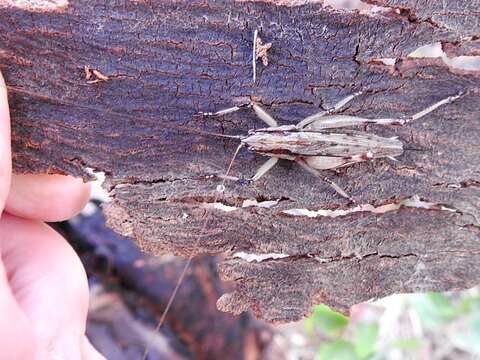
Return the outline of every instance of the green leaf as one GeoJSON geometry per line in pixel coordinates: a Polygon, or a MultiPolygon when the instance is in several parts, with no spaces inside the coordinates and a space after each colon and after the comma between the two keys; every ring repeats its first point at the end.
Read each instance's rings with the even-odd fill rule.
{"type": "Polygon", "coordinates": [[[416,351],[421,349],[424,345],[424,340],[421,338],[408,338],[404,339],[400,339],[390,342],[387,346],[388,349],[397,349],[407,351],[416,351]]]}
{"type": "Polygon", "coordinates": [[[473,312],[478,313],[480,310],[480,298],[477,296],[466,296],[461,299],[461,300],[457,306],[457,312],[461,314],[468,314],[469,312],[473,312]]]}
{"type": "Polygon", "coordinates": [[[428,328],[434,328],[451,319],[458,313],[455,307],[450,301],[448,297],[440,293],[427,293],[425,294],[417,294],[409,296],[409,300],[410,302],[417,312],[422,323],[428,328]]]}
{"type": "Polygon", "coordinates": [[[355,335],[354,342],[355,350],[359,358],[365,359],[372,355],[375,351],[376,341],[378,336],[379,328],[378,324],[369,324],[360,322],[356,324],[355,331],[355,335]]]}
{"type": "Polygon", "coordinates": [[[326,335],[332,337],[336,337],[340,336],[348,324],[349,320],[348,317],[345,316],[332,310],[325,305],[321,304],[316,306],[315,307],[314,312],[310,319],[312,321],[306,322],[306,328],[307,332],[312,331],[312,326],[318,328],[326,335]]]}
{"type": "Polygon", "coordinates": [[[336,340],[336,341],[325,343],[321,345],[317,354],[315,358],[317,360],[359,360],[354,347],[350,342],[343,340],[336,340]]]}
{"type": "Polygon", "coordinates": [[[312,337],[315,335],[315,323],[312,317],[314,316],[312,315],[311,317],[307,318],[303,321],[304,328],[307,335],[307,336],[312,337]]]}

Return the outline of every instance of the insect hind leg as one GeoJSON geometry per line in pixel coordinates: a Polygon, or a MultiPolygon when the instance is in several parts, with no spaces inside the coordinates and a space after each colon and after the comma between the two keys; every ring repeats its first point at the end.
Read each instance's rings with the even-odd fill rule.
{"type": "Polygon", "coordinates": [[[427,115],[435,110],[441,106],[447,104],[452,103],[459,98],[465,94],[461,92],[457,94],[443,99],[412,115],[408,117],[394,118],[368,119],[358,118],[357,121],[366,124],[391,125],[405,125],[409,123],[417,120],[427,115]]]}
{"type": "Polygon", "coordinates": [[[445,104],[448,104],[453,102],[459,98],[463,95],[463,92],[461,92],[456,95],[447,97],[447,98],[441,100],[436,103],[417,113],[411,116],[411,117],[407,119],[405,120],[413,121],[417,120],[433,111],[439,107],[445,104]]]}
{"type": "Polygon", "coordinates": [[[348,96],[339,101],[332,107],[328,109],[314,114],[306,118],[299,122],[296,126],[299,129],[303,128],[313,122],[326,115],[334,113],[338,111],[348,103],[354,99],[356,97],[362,94],[361,90],[348,96]]]}

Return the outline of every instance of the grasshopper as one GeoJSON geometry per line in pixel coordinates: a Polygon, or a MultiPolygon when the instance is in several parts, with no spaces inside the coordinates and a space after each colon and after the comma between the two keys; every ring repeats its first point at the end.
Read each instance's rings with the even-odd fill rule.
{"type": "MultiPolygon", "coordinates": [[[[205,131],[189,129],[182,126],[174,126],[175,129],[207,136],[216,136],[241,140],[240,144],[231,160],[222,182],[217,189],[213,202],[214,204],[223,192],[225,180],[243,180],[228,175],[236,155],[242,147],[269,158],[247,182],[251,183],[257,181],[276,165],[279,159],[285,159],[297,162],[300,166],[330,185],[339,195],[354,202],[352,198],[339,186],[320,172],[324,170],[330,170],[348,166],[357,162],[370,161],[380,158],[387,158],[394,159],[402,154],[404,149],[402,142],[395,137],[387,138],[364,132],[352,131],[340,133],[331,131],[335,129],[368,124],[389,125],[405,125],[426,115],[443,105],[453,102],[463,95],[463,93],[447,97],[420,111],[409,117],[401,118],[387,118],[371,119],[353,116],[334,114],[363,92],[357,92],[341,100],[331,108],[314,114],[305,118],[295,125],[287,125],[279,126],[276,120],[254,101],[212,113],[200,113],[204,116],[223,116],[247,108],[253,109],[259,119],[266,123],[269,127],[258,129],[250,129],[246,135],[231,135],[210,133],[205,131]]],[[[187,273],[194,256],[193,252],[188,258],[178,279],[166,306],[155,329],[155,334],[162,327],[170,308],[187,273]]],[[[199,244],[201,237],[205,234],[210,218],[209,212],[204,220],[200,230],[196,237],[195,243],[199,244]]],[[[153,340],[153,332],[151,338],[147,340],[142,359],[146,359],[153,340]]],[[[37,95],[21,89],[10,87],[10,89],[22,94],[33,96],[37,95]]],[[[121,115],[135,120],[138,116],[117,113],[112,110],[105,113],[121,115]]],[[[70,102],[61,102],[63,104],[78,105],[70,102]]],[[[92,107],[93,112],[98,109],[92,107]]],[[[82,107],[88,109],[88,105],[82,107]]]]}
{"type": "MultiPolygon", "coordinates": [[[[393,160],[404,152],[403,143],[396,137],[387,138],[368,133],[356,131],[351,131],[340,133],[331,132],[332,129],[368,124],[391,125],[404,125],[419,119],[445,104],[451,103],[464,94],[459,93],[441,100],[409,117],[399,118],[385,118],[371,119],[346,115],[332,115],[363,92],[357,92],[342,99],[331,108],[314,114],[305,118],[295,125],[287,125],[279,126],[277,121],[260,106],[255,101],[214,112],[201,112],[201,116],[223,116],[247,108],[252,108],[260,120],[267,124],[268,128],[251,129],[243,136],[209,133],[209,135],[239,139],[240,143],[235,152],[225,173],[222,177],[222,184],[217,187],[217,192],[214,198],[214,204],[224,190],[224,184],[226,180],[243,180],[229,175],[234,159],[242,147],[269,158],[247,182],[251,183],[259,179],[275,166],[279,159],[293,160],[305,169],[331,186],[338,194],[352,202],[355,202],[344,190],[328,177],[322,175],[321,170],[332,170],[359,162],[370,161],[380,158],[389,158],[393,160]]],[[[161,328],[171,305],[189,268],[193,254],[187,260],[166,307],[156,327],[156,332],[161,328]]],[[[206,216],[199,234],[204,234],[211,216],[206,216]]],[[[145,360],[148,354],[148,344],[142,359],[145,360]]],[[[201,235],[198,235],[196,242],[198,245],[201,235]]]]}
{"type": "MultiPolygon", "coordinates": [[[[371,119],[354,116],[334,114],[356,97],[363,93],[357,92],[342,99],[331,108],[314,114],[305,118],[295,125],[287,125],[279,126],[276,120],[255,102],[251,102],[225,109],[212,113],[200,113],[204,116],[222,116],[246,108],[252,108],[260,120],[267,124],[267,128],[249,130],[246,136],[231,136],[239,139],[241,143],[236,153],[242,147],[259,154],[270,157],[258,170],[254,176],[247,180],[250,183],[258,180],[276,165],[279,159],[293,160],[306,170],[328,184],[341,196],[351,201],[355,202],[343,189],[332,180],[322,174],[321,170],[331,170],[351,165],[358,162],[371,161],[380,158],[388,158],[393,160],[404,152],[403,143],[396,137],[387,138],[368,133],[350,130],[344,133],[334,132],[330,130],[347,127],[368,124],[391,125],[405,125],[426,115],[445,104],[451,103],[460,97],[462,93],[441,100],[409,117],[371,119]]],[[[242,180],[230,176],[229,179],[242,180]]]]}

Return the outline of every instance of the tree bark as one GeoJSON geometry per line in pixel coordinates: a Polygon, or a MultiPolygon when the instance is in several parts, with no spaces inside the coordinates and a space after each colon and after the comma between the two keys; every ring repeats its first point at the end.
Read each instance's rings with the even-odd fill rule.
{"type": "MultiPolygon", "coordinates": [[[[0,67],[5,74],[12,110],[14,171],[61,173],[90,178],[86,167],[105,172],[113,200],[106,209],[111,226],[120,233],[134,237],[147,252],[190,255],[225,253],[272,254],[265,262],[249,262],[233,256],[220,267],[225,279],[236,281],[236,292],[223,296],[218,304],[222,310],[237,312],[250,308],[259,316],[272,321],[296,320],[309,313],[313,304],[323,302],[343,311],[357,302],[398,292],[463,289],[477,284],[480,273],[480,220],[479,73],[451,69],[439,59],[411,59],[407,55],[420,46],[439,41],[454,54],[474,48],[479,35],[478,18],[477,1],[444,1],[446,12],[416,1],[375,1],[401,10],[366,14],[333,10],[317,3],[295,6],[296,1],[276,3],[217,1],[134,2],[98,1],[73,1],[56,9],[29,9],[7,6],[0,9],[0,67]],[[237,135],[264,125],[248,110],[215,119],[196,116],[199,111],[215,111],[254,98],[283,124],[292,124],[360,89],[365,93],[348,105],[345,114],[379,117],[410,115],[448,96],[465,91],[464,97],[405,127],[367,126],[361,129],[383,136],[399,136],[407,149],[397,162],[386,160],[358,164],[325,174],[334,178],[358,203],[379,208],[373,211],[358,211],[335,217],[321,211],[314,217],[304,216],[318,210],[351,210],[352,206],[332,192],[330,188],[295,165],[278,166],[251,187],[229,181],[220,202],[233,211],[212,210],[218,178],[209,176],[224,173],[238,142],[199,134],[198,130],[237,135]],[[257,82],[252,83],[252,39],[254,30],[273,47],[267,51],[269,65],[257,64],[257,82]],[[278,202],[273,207],[243,206],[245,200],[278,202]],[[383,58],[396,58],[395,65],[385,65],[383,58]],[[199,235],[207,215],[209,219],[205,232],[199,235]],[[405,201],[417,196],[421,201],[405,201]]],[[[232,175],[250,177],[265,159],[242,150],[233,166],[232,175]]]]}

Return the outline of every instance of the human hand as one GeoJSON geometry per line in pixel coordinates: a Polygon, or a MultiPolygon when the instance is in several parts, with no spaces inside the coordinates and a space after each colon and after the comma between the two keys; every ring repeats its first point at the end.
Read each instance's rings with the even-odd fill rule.
{"type": "Polygon", "coordinates": [[[6,87],[0,73],[0,214],[3,209],[0,222],[0,359],[99,359],[103,358],[91,345],[85,336],[85,330],[88,305],[88,287],[86,275],[79,258],[70,246],[62,237],[43,222],[65,220],[79,212],[89,199],[89,186],[78,179],[57,175],[11,175],[10,124],[6,87]]]}

